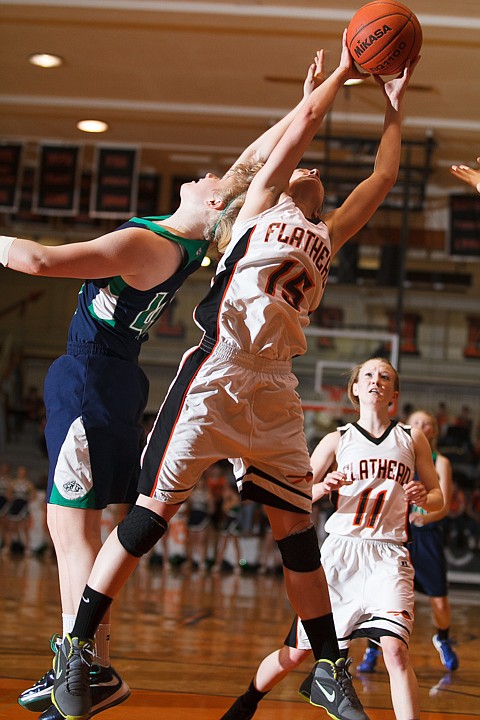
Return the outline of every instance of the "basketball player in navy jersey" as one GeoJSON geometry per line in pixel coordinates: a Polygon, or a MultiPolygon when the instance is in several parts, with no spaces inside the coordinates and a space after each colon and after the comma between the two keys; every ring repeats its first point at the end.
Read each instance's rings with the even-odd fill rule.
{"type": "MultiPolygon", "coordinates": [[[[147,403],[148,381],[137,360],[150,328],[166,308],[187,277],[198,269],[211,242],[222,252],[231,237],[231,226],[243,199],[242,195],[256,170],[264,162],[308,96],[323,81],[323,53],[318,52],[308,70],[301,102],[287,115],[250,145],[222,179],[212,174],[181,186],[179,207],[172,215],[163,217],[133,218],[116,230],[94,240],[49,248],[26,239],[0,236],[0,262],[12,270],[45,277],[90,278],[82,285],[68,335],[67,353],[55,361],[46,377],[44,397],[47,411],[46,437],[50,464],[47,497],[48,526],[56,549],[60,586],[64,636],[71,631],[82,592],[101,544],[101,509],[113,503],[135,502],[143,437],[142,418],[147,403]]],[[[109,652],[110,627],[108,610],[99,625],[90,676],[92,715],[127,699],[130,689],[110,665],[109,652]]],[[[51,668],[39,681],[19,696],[19,703],[28,710],[42,713],[42,720],[58,720],[61,716],[51,702],[53,672],[51,668]]],[[[56,652],[58,645],[52,638],[52,651],[56,652]]]]}
{"type": "MultiPolygon", "coordinates": [[[[325,525],[328,536],[322,546],[322,559],[327,579],[342,657],[346,661],[350,641],[357,637],[371,637],[381,644],[390,679],[391,694],[396,720],[420,720],[420,699],[417,681],[409,658],[408,645],[414,618],[413,567],[405,543],[408,537],[408,512],[410,502],[432,511],[444,504],[428,442],[421,430],[404,426],[390,419],[389,408],[397,399],[399,387],[398,374],[388,361],[381,358],[372,358],[353,369],[348,385],[348,395],[354,406],[359,408],[359,419],[324,436],[312,454],[314,476],[313,497],[315,501],[330,494],[334,508],[325,525]],[[415,479],[416,470],[421,481],[415,479]]],[[[310,655],[311,644],[304,627],[297,615],[282,648],[273,652],[262,661],[248,690],[235,701],[221,720],[250,720],[254,715],[259,701],[279,682],[310,655]]],[[[325,682],[328,664],[322,661],[316,663],[315,677],[317,681],[314,704],[328,709],[328,686],[325,682]]],[[[308,677],[299,690],[301,695],[312,703],[313,686],[308,677]]]]}
{"type": "MultiPolygon", "coordinates": [[[[367,720],[339,653],[316,533],[311,521],[311,465],[303,429],[303,415],[291,364],[292,358],[306,351],[305,325],[322,298],[332,257],[371,217],[397,179],[401,144],[401,119],[394,106],[403,98],[411,72],[409,65],[402,76],[386,86],[379,80],[387,103],[384,131],[374,173],[356,188],[340,208],[325,216],[318,225],[325,194],[318,170],[295,169],[346,79],[359,76],[344,40],[339,67],[310,95],[251,184],[233,230],[233,237],[217,269],[212,288],[195,312],[195,320],[205,333],[200,344],[185,354],[151,433],[144,456],[137,503],[129,514],[110,535],[98,556],[82,598],[72,634],[67,635],[54,662],[59,675],[51,696],[63,717],[87,718],[91,707],[90,690],[85,682],[92,639],[98,622],[143,555],[164,535],[170,521],[207,467],[223,457],[232,458],[241,498],[263,503],[282,556],[288,596],[304,623],[316,659],[326,664],[323,682],[329,699],[327,710],[337,720],[367,720]]],[[[312,704],[318,704],[312,688],[312,704]]]]}

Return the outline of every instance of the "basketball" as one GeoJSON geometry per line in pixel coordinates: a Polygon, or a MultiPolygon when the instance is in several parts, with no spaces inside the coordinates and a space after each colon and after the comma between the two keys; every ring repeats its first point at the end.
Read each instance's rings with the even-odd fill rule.
{"type": "Polygon", "coordinates": [[[373,75],[391,75],[402,71],[407,60],[415,58],[419,53],[422,43],[422,28],[415,14],[407,7],[394,0],[387,1],[375,0],[362,6],[351,19],[347,29],[347,45],[354,60],[361,69],[373,75]]]}

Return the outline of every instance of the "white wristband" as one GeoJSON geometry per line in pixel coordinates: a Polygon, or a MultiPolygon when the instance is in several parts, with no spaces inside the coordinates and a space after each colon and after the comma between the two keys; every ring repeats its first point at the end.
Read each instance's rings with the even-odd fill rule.
{"type": "Polygon", "coordinates": [[[0,236],[0,263],[5,266],[7,266],[10,247],[17,238],[8,236],[0,236]]]}

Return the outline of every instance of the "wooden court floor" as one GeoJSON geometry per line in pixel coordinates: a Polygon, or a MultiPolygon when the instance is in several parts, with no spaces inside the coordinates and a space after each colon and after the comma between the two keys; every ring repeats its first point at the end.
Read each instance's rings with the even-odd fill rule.
{"type": "MultiPolygon", "coordinates": [[[[234,698],[246,688],[259,661],[282,642],[291,621],[292,613],[285,595],[282,578],[277,576],[189,574],[150,566],[143,561],[115,603],[112,628],[112,663],[132,688],[132,695],[125,703],[102,713],[104,720],[135,720],[146,717],[150,720],[219,720],[234,698]]],[[[16,704],[16,696],[47,670],[50,662],[49,637],[60,629],[56,567],[54,561],[1,557],[0,562],[0,718],[27,720],[36,716],[16,704]]],[[[478,588],[451,588],[454,635],[458,642],[460,666],[455,673],[445,673],[431,642],[432,629],[428,602],[419,595],[417,599],[415,629],[411,648],[412,658],[421,689],[423,720],[480,720],[480,653],[479,630],[480,593],[478,588]]],[[[310,669],[310,662],[290,675],[260,705],[254,720],[311,720],[315,717],[328,719],[326,713],[303,702],[297,694],[298,687],[310,669]]],[[[371,720],[394,720],[390,699],[388,677],[382,662],[374,675],[362,677],[353,670],[356,687],[371,720]]],[[[365,643],[358,641],[351,646],[355,665],[362,656],[365,643]]]]}

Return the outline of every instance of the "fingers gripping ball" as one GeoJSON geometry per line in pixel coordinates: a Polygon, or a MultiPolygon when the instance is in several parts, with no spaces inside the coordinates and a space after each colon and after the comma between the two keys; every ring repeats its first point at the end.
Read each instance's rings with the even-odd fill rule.
{"type": "Polygon", "coordinates": [[[393,0],[386,2],[375,0],[362,6],[352,18],[347,29],[347,45],[354,60],[364,71],[376,75],[391,75],[402,71],[407,60],[412,60],[418,55],[422,44],[422,28],[415,14],[407,7],[393,0]]]}

